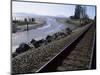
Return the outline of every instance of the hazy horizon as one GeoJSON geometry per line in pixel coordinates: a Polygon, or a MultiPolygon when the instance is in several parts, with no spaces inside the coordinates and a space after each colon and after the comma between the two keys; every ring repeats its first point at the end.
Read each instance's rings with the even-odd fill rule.
{"type": "MultiPolygon", "coordinates": [[[[12,14],[17,13],[21,13],[34,14],[39,15],[54,16],[59,16],[68,17],[74,15],[75,9],[75,5],[69,5],[65,4],[67,5],[59,4],[53,4],[41,3],[27,2],[23,2],[13,1],[12,4],[12,14]]],[[[93,19],[96,13],[95,12],[95,6],[85,6],[87,11],[88,12],[86,12],[89,17],[93,19]]]]}

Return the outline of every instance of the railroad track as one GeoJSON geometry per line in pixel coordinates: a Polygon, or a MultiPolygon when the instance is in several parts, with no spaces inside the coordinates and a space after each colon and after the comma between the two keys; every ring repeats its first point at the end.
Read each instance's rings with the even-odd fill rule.
{"type": "MultiPolygon", "coordinates": [[[[13,59],[12,60],[12,73],[15,74],[33,73],[46,72],[51,72],[60,71],[59,67],[62,67],[63,65],[62,63],[65,59],[67,57],[73,52],[75,47],[82,39],[85,35],[91,28],[92,25],[90,24],[87,25],[83,27],[80,27],[80,28],[73,31],[72,34],[71,34],[68,36],[62,39],[52,43],[52,42],[46,46],[42,47],[42,50],[40,46],[40,48],[35,50],[36,51],[32,50],[29,50],[29,51],[17,56],[13,59]]],[[[92,54],[91,57],[92,59],[92,54]]]]}
{"type": "MultiPolygon", "coordinates": [[[[78,45],[79,46],[84,43],[85,45],[84,41],[87,39],[83,37],[85,36],[86,37],[87,36],[88,38],[88,35],[91,30],[92,28],[93,30],[93,26],[89,25],[88,25],[85,30],[72,41],[62,50],[50,60],[44,65],[36,71],[37,73],[46,72],[53,72],[60,71],[64,71],[68,70],[66,71],[77,70],[84,70],[91,69],[93,64],[92,61],[93,63],[93,57],[94,59],[93,54],[94,50],[95,46],[94,48],[95,44],[95,37],[91,39],[93,40],[92,43],[91,47],[88,48],[92,48],[90,50],[91,55],[90,53],[90,57],[88,61],[89,62],[88,66],[86,63],[87,63],[87,60],[84,59],[83,62],[85,62],[83,63],[82,63],[79,61],[83,59],[79,57],[78,57],[75,58],[77,59],[78,58],[78,60],[74,60],[76,59],[74,58],[75,54],[75,47],[78,45]],[[80,42],[83,38],[83,42],[82,43],[80,42]],[[86,66],[84,67],[84,63],[86,66]],[[71,54],[72,51],[72,56],[71,54]],[[74,54],[73,52],[74,50],[74,54]],[[68,57],[69,55],[69,59],[68,57]],[[82,66],[80,66],[81,64],[82,66]],[[84,68],[80,68],[82,67],[84,68]],[[74,64],[75,63],[77,64],[74,64]]],[[[76,50],[76,54],[77,57],[78,52],[77,54],[77,52],[82,51],[80,49],[78,50],[80,51],[76,50]]],[[[94,33],[93,35],[95,36],[94,33]]],[[[77,49],[79,49],[77,48],[76,48],[77,49]]]]}

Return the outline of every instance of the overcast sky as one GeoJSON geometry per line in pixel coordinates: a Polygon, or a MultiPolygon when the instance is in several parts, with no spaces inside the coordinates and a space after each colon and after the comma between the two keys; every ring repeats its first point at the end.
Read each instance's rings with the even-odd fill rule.
{"type": "MultiPolygon", "coordinates": [[[[12,13],[29,13],[33,14],[31,13],[41,15],[56,16],[64,16],[68,17],[72,15],[74,15],[75,7],[75,5],[65,5],[61,4],[63,5],[59,4],[52,4],[40,3],[26,2],[17,2],[13,1],[12,4],[12,13]]],[[[95,14],[95,7],[93,6],[86,6],[87,10],[87,13],[90,18],[94,18],[95,14]]]]}

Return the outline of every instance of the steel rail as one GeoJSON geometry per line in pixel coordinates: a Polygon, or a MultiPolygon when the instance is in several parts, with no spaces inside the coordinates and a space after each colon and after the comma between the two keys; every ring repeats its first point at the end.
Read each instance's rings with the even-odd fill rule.
{"type": "Polygon", "coordinates": [[[91,24],[89,24],[87,28],[80,34],[72,41],[64,48],[56,55],[50,60],[36,71],[36,73],[49,72],[50,67],[52,70],[54,68],[51,68],[51,67],[54,63],[56,66],[57,59],[58,61],[61,57],[61,56],[65,55],[63,54],[66,50],[67,52],[67,49],[71,47],[71,45],[72,47],[74,43],[78,41],[81,37],[83,35],[88,31],[91,26],[91,24]]]}
{"type": "Polygon", "coordinates": [[[92,44],[92,49],[91,47],[92,50],[90,60],[89,69],[93,69],[97,67],[96,66],[95,63],[96,65],[96,54],[95,56],[96,52],[95,49],[96,51],[95,47],[96,41],[96,36],[94,31],[93,43],[92,44]],[[95,53],[95,54],[94,55],[94,53],[95,53]],[[95,66],[94,66],[94,65],[95,65],[95,66]]]}

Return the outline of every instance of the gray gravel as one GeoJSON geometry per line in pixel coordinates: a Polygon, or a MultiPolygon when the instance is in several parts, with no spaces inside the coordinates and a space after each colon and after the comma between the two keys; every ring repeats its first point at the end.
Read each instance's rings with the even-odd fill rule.
{"type": "Polygon", "coordinates": [[[94,33],[95,29],[93,25],[91,29],[89,29],[89,30],[84,36],[81,41],[77,44],[75,48],[68,57],[65,58],[60,66],[57,67],[57,71],[66,71],[81,70],[88,70],[90,66],[90,61],[91,63],[90,59],[91,61],[92,48],[94,33]]]}
{"type": "Polygon", "coordinates": [[[20,54],[14,58],[12,58],[12,73],[28,73],[32,72],[32,73],[36,71],[37,70],[42,66],[53,57],[58,53],[67,45],[78,36],[85,30],[87,30],[85,29],[89,26],[85,26],[81,28],[79,28],[76,30],[71,33],[73,34],[70,34],[70,35],[59,40],[56,40],[48,44],[49,45],[42,46],[37,49],[31,49],[28,51],[24,53],[20,54]]]}

